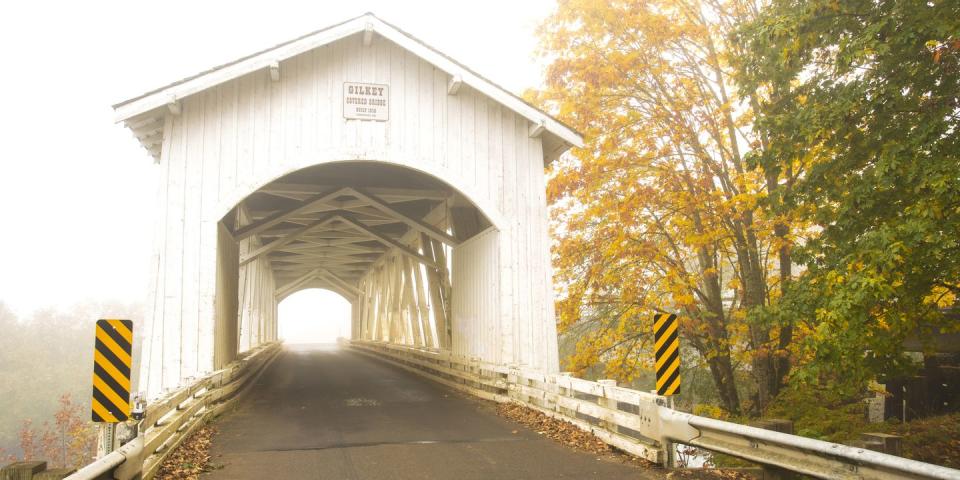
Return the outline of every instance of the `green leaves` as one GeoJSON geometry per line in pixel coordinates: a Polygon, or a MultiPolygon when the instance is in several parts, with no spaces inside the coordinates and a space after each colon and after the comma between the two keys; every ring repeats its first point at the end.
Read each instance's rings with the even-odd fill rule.
{"type": "Polygon", "coordinates": [[[778,173],[803,158],[810,166],[798,180],[794,194],[783,201],[819,227],[817,234],[796,253],[807,269],[784,297],[785,306],[795,317],[808,319],[811,334],[802,347],[801,358],[809,359],[794,379],[858,383],[876,374],[901,370],[900,346],[904,338],[930,326],[947,326],[939,309],[955,301],[960,275],[960,211],[960,80],[953,46],[960,29],[960,4],[948,1],[906,2],[775,0],[755,22],[743,25],[736,37],[748,54],[740,59],[738,79],[745,88],[765,93],[757,109],[756,130],[768,141],[765,153],[755,158],[757,166],[778,173]],[[828,375],[839,366],[845,367],[844,375],[828,375]]]}

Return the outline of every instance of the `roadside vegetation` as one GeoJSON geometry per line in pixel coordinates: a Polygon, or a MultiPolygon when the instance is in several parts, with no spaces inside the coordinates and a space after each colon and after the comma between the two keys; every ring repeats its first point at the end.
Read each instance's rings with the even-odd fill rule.
{"type": "Polygon", "coordinates": [[[49,467],[65,467],[85,464],[95,455],[96,426],[90,421],[91,381],[94,341],[94,324],[97,318],[140,318],[137,306],[111,303],[87,303],[60,309],[43,309],[20,317],[0,301],[0,385],[0,463],[18,460],[47,460],[49,467]]]}
{"type": "MultiPolygon", "coordinates": [[[[527,92],[527,98],[583,133],[587,143],[553,165],[548,191],[551,206],[559,323],[569,370],[588,376],[610,378],[645,389],[652,388],[652,315],[666,311],[679,315],[684,367],[682,405],[700,413],[746,420],[766,415],[793,417],[798,434],[844,441],[859,435],[868,383],[878,378],[912,374],[918,367],[901,348],[908,337],[960,331],[960,324],[944,312],[957,306],[960,286],[960,86],[960,3],[947,1],[725,0],[564,0],[540,28],[542,58],[549,63],[544,89],[527,92]]],[[[957,440],[944,436],[937,445],[957,440]]]]}
{"type": "MultiPolygon", "coordinates": [[[[543,88],[527,92],[526,98],[584,134],[587,143],[551,165],[549,186],[559,326],[566,368],[589,378],[609,378],[647,391],[653,384],[652,321],[655,313],[677,313],[682,337],[683,383],[679,406],[699,414],[745,422],[763,416],[793,419],[797,434],[848,443],[866,431],[903,434],[906,457],[960,468],[960,414],[906,422],[865,423],[863,401],[875,379],[913,374],[919,366],[902,349],[906,339],[960,331],[960,321],[945,312],[960,308],[960,5],[956,0],[561,0],[539,30],[541,58],[548,64],[543,88]]],[[[130,306],[84,305],[68,311],[44,310],[20,319],[0,302],[0,458],[40,458],[70,464],[92,454],[91,426],[85,423],[93,345],[92,322],[103,315],[137,317],[130,306]]],[[[169,468],[200,472],[210,459],[178,460],[169,468]]],[[[203,458],[210,433],[196,442],[203,458]]]]}

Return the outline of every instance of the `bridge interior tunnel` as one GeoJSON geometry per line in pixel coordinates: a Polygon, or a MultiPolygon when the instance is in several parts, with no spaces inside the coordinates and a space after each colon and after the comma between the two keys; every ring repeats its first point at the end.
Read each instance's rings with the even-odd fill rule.
{"type": "Polygon", "coordinates": [[[496,232],[488,218],[461,193],[437,178],[406,167],[376,162],[341,162],[314,166],[285,175],[250,194],[219,221],[216,303],[217,314],[215,364],[223,366],[241,352],[278,337],[278,302],[303,289],[320,288],[335,292],[351,303],[351,338],[479,354],[468,344],[475,313],[458,318],[454,304],[458,294],[462,303],[482,303],[482,297],[496,294],[497,282],[489,280],[496,262],[495,255],[496,232]],[[489,236],[486,248],[466,248],[474,237],[489,236]],[[456,291],[463,282],[464,292],[456,291]]]}

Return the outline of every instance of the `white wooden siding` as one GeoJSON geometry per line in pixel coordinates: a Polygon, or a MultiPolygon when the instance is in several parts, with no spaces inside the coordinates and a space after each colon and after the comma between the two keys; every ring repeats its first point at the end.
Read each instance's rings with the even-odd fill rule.
{"type": "MultiPolygon", "coordinates": [[[[217,222],[242,199],[274,179],[309,166],[338,161],[364,160],[406,166],[443,180],[472,201],[498,229],[496,251],[484,251],[486,265],[499,265],[499,346],[482,354],[555,372],[557,366],[541,139],[528,137],[530,121],[466,85],[455,95],[447,95],[448,74],[380,37],[366,48],[357,35],[280,62],[280,82],[271,81],[267,70],[260,70],[180,100],[182,114],[166,116],[161,164],[160,212],[157,218],[156,272],[152,279],[147,322],[149,334],[140,388],[153,395],[214,367],[215,305],[217,222]],[[342,83],[347,81],[389,84],[391,90],[388,122],[345,120],[342,115],[342,83]]],[[[240,345],[241,351],[276,337],[276,309],[269,263],[253,262],[241,268],[240,345]]]]}
{"type": "Polygon", "coordinates": [[[501,348],[502,341],[500,319],[500,309],[501,293],[499,289],[501,272],[498,253],[499,245],[499,232],[491,228],[454,248],[452,254],[452,283],[453,287],[452,304],[452,350],[455,354],[471,357],[477,357],[493,363],[502,363],[503,359],[501,348]]]}

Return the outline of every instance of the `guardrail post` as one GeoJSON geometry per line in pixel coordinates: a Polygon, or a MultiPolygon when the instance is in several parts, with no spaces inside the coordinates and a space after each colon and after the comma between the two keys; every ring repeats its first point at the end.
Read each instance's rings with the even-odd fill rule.
{"type": "MultiPolygon", "coordinates": [[[[677,444],[664,437],[659,439],[663,453],[663,467],[668,469],[677,467],[677,444]]],[[[649,393],[656,396],[655,401],[656,405],[667,408],[671,410],[675,410],[672,396],[660,396],[659,392],[655,389],[649,391],[649,393]]]]}
{"type": "Polygon", "coordinates": [[[115,442],[116,438],[116,425],[112,423],[98,423],[97,446],[96,459],[102,458],[111,452],[116,448],[115,442]]]}
{"type": "Polygon", "coordinates": [[[515,400],[519,400],[520,396],[517,386],[519,377],[519,365],[514,363],[508,364],[508,372],[506,377],[507,387],[507,395],[515,400]]]}
{"type": "Polygon", "coordinates": [[[872,432],[868,432],[861,435],[861,441],[864,447],[871,450],[893,455],[900,456],[902,440],[901,436],[872,432]]]}
{"type": "MultiPolygon", "coordinates": [[[[617,384],[616,380],[608,379],[603,379],[596,382],[603,387],[602,395],[597,400],[598,405],[614,411],[618,411],[618,403],[616,399],[610,398],[608,391],[609,388],[616,387],[617,384]]],[[[600,419],[600,426],[605,429],[615,433],[619,432],[617,423],[600,419]]]]}
{"type": "Polygon", "coordinates": [[[554,410],[558,413],[565,415],[571,415],[576,417],[576,412],[571,412],[563,406],[561,397],[566,397],[570,398],[575,397],[570,388],[563,386],[563,384],[569,385],[569,381],[564,380],[573,377],[573,372],[559,372],[557,375],[557,383],[556,387],[557,401],[554,410]]]}
{"type": "MultiPolygon", "coordinates": [[[[480,366],[479,368],[480,358],[478,357],[470,357],[469,359],[468,368],[470,375],[476,375],[479,380],[480,377],[480,366]]],[[[465,384],[470,385],[478,389],[483,389],[483,384],[478,381],[475,382],[471,381],[469,382],[464,382],[465,384]]]]}
{"type": "MultiPolygon", "coordinates": [[[[764,429],[792,435],[794,432],[794,427],[793,422],[783,419],[762,419],[751,422],[751,426],[764,429]]],[[[761,465],[763,472],[763,478],[766,480],[788,480],[798,478],[797,474],[782,468],[766,465],[761,465]]]]}
{"type": "Polygon", "coordinates": [[[0,479],[5,480],[31,480],[34,475],[46,470],[46,461],[22,461],[12,463],[0,469],[0,479]]]}

